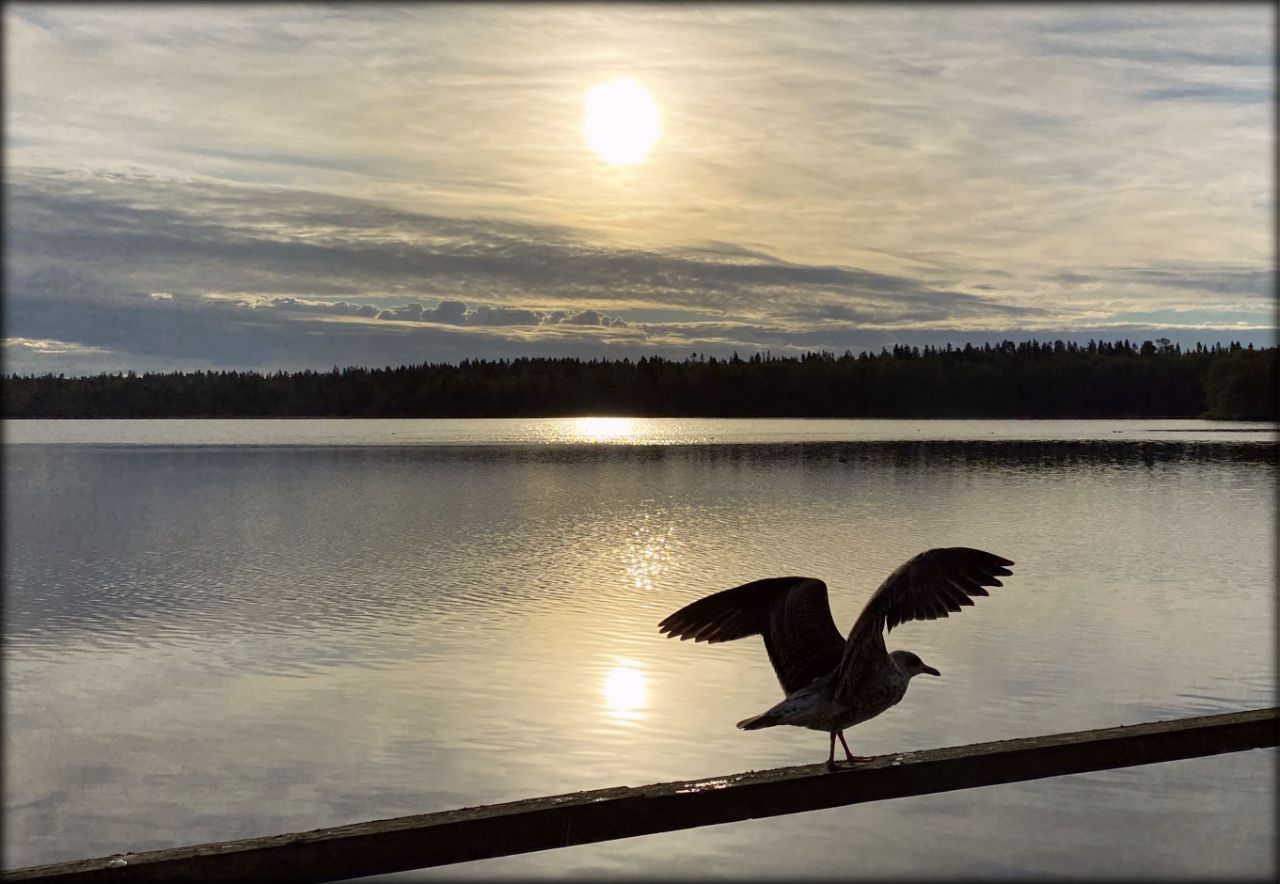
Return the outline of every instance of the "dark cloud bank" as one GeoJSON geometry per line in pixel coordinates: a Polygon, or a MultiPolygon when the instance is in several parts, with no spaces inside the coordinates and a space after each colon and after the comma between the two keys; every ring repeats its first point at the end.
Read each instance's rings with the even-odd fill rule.
{"type": "MultiPolygon", "coordinates": [[[[895,343],[956,343],[1007,338],[1169,337],[1183,342],[1237,338],[1264,343],[1274,340],[1274,331],[1228,334],[1143,328],[1049,329],[1045,312],[988,297],[937,288],[922,281],[847,267],[794,264],[732,245],[664,251],[602,247],[565,228],[416,214],[360,200],[297,191],[114,175],[81,175],[27,170],[11,175],[5,193],[6,337],[63,341],[99,351],[82,357],[6,347],[6,371],[96,371],[167,365],[265,369],[398,364],[521,355],[629,356],[772,351],[874,349],[895,343]],[[631,309],[668,316],[665,322],[628,321],[631,309]]],[[[1222,278],[1223,290],[1242,296],[1274,289],[1270,274],[1246,269],[1222,278]]],[[[1138,268],[1131,272],[1168,286],[1213,286],[1215,279],[1138,268]]]]}

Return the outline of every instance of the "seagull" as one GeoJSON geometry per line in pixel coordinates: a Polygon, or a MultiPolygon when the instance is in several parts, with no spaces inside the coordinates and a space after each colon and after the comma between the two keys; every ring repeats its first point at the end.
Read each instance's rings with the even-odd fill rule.
{"type": "Polygon", "coordinates": [[[941,673],[908,650],[887,651],[882,632],[909,620],[932,620],[974,604],[971,597],[990,595],[984,587],[1003,585],[997,576],[1010,576],[1012,561],[975,548],[933,548],[911,558],[892,572],[866,603],[845,641],[832,619],[825,582],[817,578],[793,576],[761,579],[704,597],[669,615],[658,626],[669,637],[716,643],[762,634],[768,656],[786,697],[764,713],[737,722],[737,727],[747,731],[787,724],[830,733],[830,749],[826,768],[836,770],[835,741],[838,736],[850,764],[871,760],[851,753],[842,731],[881,714],[902,700],[912,677],[923,673],[938,677],[941,673]]]}

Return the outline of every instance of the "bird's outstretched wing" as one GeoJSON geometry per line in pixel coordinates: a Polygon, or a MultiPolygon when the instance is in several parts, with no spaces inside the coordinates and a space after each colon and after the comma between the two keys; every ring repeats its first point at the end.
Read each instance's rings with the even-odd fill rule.
{"type": "Polygon", "coordinates": [[[854,625],[844,646],[837,680],[842,691],[852,689],[862,678],[868,667],[883,657],[885,649],[882,632],[909,620],[933,620],[973,604],[972,596],[988,596],[987,586],[999,587],[1003,585],[997,576],[1009,576],[1014,562],[985,551],[963,547],[930,549],[915,556],[896,569],[881,585],[867,602],[854,625]]]}
{"type": "Polygon", "coordinates": [[[782,688],[787,694],[832,671],[840,660],[845,643],[832,618],[825,582],[814,578],[798,577],[778,577],[758,580],[702,598],[668,616],[659,625],[659,630],[671,637],[713,643],[733,640],[758,634],[763,636],[768,655],[782,688]]]}

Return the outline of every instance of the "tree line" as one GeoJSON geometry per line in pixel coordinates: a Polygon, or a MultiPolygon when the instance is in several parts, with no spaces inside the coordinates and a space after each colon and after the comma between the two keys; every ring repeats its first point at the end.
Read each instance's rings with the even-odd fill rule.
{"type": "Polygon", "coordinates": [[[591,415],[735,417],[1060,418],[1182,417],[1257,420],[1277,420],[1277,349],[1229,344],[1185,349],[1161,338],[1154,342],[1028,342],[918,348],[904,345],[861,354],[814,352],[798,356],[755,355],[726,358],[694,354],[681,361],[649,356],[636,359],[521,358],[298,372],[208,371],[84,376],[6,374],[1,378],[4,418],[312,417],[541,417],[591,415]]]}

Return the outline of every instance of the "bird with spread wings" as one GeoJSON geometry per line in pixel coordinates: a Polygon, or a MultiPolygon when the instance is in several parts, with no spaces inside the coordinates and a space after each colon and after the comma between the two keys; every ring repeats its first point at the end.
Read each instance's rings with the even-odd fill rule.
{"type": "Polygon", "coordinates": [[[825,582],[816,578],[792,576],[762,579],[704,597],[669,615],[658,626],[669,637],[717,643],[761,634],[769,659],[786,696],[780,703],[737,724],[746,731],[786,724],[824,731],[831,735],[827,768],[835,769],[835,741],[838,736],[849,762],[867,761],[851,753],[842,731],[886,711],[903,699],[910,679],[918,674],[941,675],[911,651],[886,649],[883,633],[908,620],[934,620],[974,604],[973,597],[990,595],[986,588],[1003,586],[998,577],[1011,575],[1012,561],[975,548],[933,548],[911,558],[891,573],[867,602],[845,640],[832,619],[825,582]]]}

